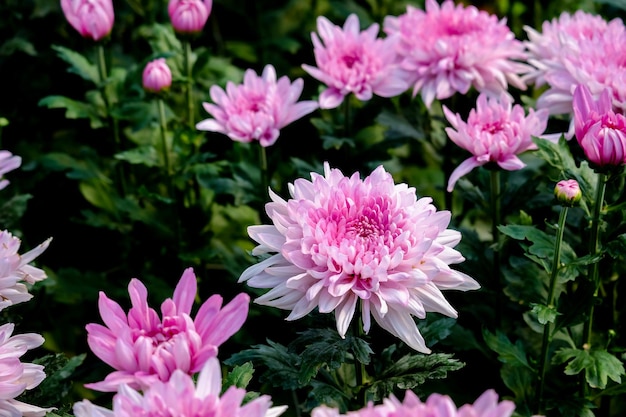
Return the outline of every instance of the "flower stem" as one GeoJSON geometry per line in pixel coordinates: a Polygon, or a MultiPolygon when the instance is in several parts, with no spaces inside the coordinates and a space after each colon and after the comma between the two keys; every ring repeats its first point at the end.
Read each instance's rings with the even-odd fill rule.
{"type": "Polygon", "coordinates": [[[502,287],[500,265],[500,235],[498,227],[501,222],[501,190],[500,169],[494,169],[490,171],[490,185],[491,189],[490,202],[492,215],[493,263],[493,283],[496,294],[495,300],[496,304],[496,328],[498,328],[502,311],[501,300],[501,293],[502,287]]]}
{"type": "MultiPolygon", "coordinates": [[[[554,249],[547,303],[547,308],[555,308],[555,293],[557,277],[560,264],[560,254],[568,208],[569,207],[563,206],[560,212],[557,228],[557,232],[554,249]]],[[[546,366],[548,359],[549,346],[552,340],[552,324],[549,320],[544,326],[541,353],[538,374],[538,387],[536,393],[536,410],[538,414],[544,414],[543,394],[545,385],[545,376],[546,366]]]]}
{"type": "Polygon", "coordinates": [[[259,145],[259,159],[261,174],[261,180],[262,190],[261,201],[265,201],[266,199],[269,185],[268,172],[267,152],[264,146],[259,145]]]}
{"type": "Polygon", "coordinates": [[[194,130],[194,106],[193,99],[192,78],[191,57],[192,53],[191,44],[187,39],[183,41],[184,51],[184,68],[186,80],[186,97],[187,105],[188,125],[190,129],[194,130]]]}
{"type": "MultiPolygon", "coordinates": [[[[365,405],[367,404],[363,387],[364,383],[365,367],[363,363],[356,359],[356,355],[354,359],[355,371],[355,377],[357,393],[357,399],[360,404],[365,405]]],[[[355,315],[358,317],[355,317],[356,321],[352,327],[353,331],[353,335],[355,339],[359,339],[364,335],[362,318],[360,301],[358,301],[356,310],[355,315]]]]}
{"type": "Polygon", "coordinates": [[[165,113],[165,106],[163,101],[161,98],[157,98],[157,103],[159,119],[161,138],[161,143],[163,160],[166,173],[169,179],[171,175],[171,166],[169,158],[169,148],[167,144],[167,139],[166,135],[167,131],[167,125],[165,113]]]}

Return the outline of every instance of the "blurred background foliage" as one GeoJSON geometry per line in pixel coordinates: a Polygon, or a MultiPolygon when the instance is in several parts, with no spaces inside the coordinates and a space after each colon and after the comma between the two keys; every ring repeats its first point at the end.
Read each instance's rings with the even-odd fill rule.
{"type": "MultiPolygon", "coordinates": [[[[165,0],[114,0],[115,24],[109,40],[104,45],[110,76],[104,84],[93,76],[96,49],[93,42],[81,38],[65,20],[57,0],[5,0],[0,3],[0,74],[3,85],[0,114],[5,123],[0,129],[0,147],[23,157],[23,168],[10,176],[11,186],[2,192],[14,198],[11,211],[0,214],[1,225],[23,239],[23,251],[52,236],[52,245],[38,260],[50,277],[34,290],[35,300],[12,308],[5,319],[20,319],[20,332],[34,331],[45,335],[44,351],[72,356],[88,353],[84,362],[73,374],[75,385],[68,398],[94,397],[81,384],[101,379],[109,370],[88,352],[84,324],[100,321],[97,308],[98,290],[127,307],[127,284],[132,277],[140,278],[149,288],[153,307],[170,294],[185,267],[192,266],[198,276],[200,299],[219,292],[227,302],[238,293],[255,291],[236,283],[240,272],[255,261],[249,254],[253,246],[245,227],[267,221],[262,208],[268,197],[262,185],[257,144],[234,143],[227,136],[190,130],[184,113],[183,90],[187,84],[182,65],[182,45],[170,29],[165,0]],[[174,175],[166,176],[157,151],[158,123],[154,100],[141,89],[141,72],[147,61],[158,56],[166,56],[174,75],[174,85],[166,100],[170,140],[174,145],[174,175]],[[104,89],[111,100],[108,114],[100,92],[104,89]],[[121,141],[112,140],[113,123],[119,128],[121,141]]],[[[381,163],[400,181],[416,187],[419,196],[432,196],[440,209],[452,204],[453,226],[464,230],[460,249],[467,259],[460,267],[479,279],[490,274],[485,238],[490,232],[484,206],[489,178],[478,170],[459,183],[464,195],[447,202],[442,185],[442,151],[446,141],[440,107],[429,111],[408,93],[392,99],[374,98],[365,104],[353,100],[350,121],[339,111],[320,111],[283,129],[277,143],[267,149],[269,185],[280,195],[287,196],[287,183],[321,169],[324,160],[348,174],[358,170],[364,175],[381,163]],[[351,135],[343,134],[349,123],[351,135]]],[[[266,64],[272,64],[280,75],[305,78],[302,100],[316,97],[321,87],[300,68],[302,63],[314,63],[310,34],[316,30],[316,17],[323,15],[340,25],[350,13],[357,13],[364,27],[405,11],[408,3],[423,8],[423,3],[388,0],[215,0],[207,26],[191,43],[194,55],[193,80],[196,122],[208,117],[199,103],[209,100],[210,85],[239,82],[248,67],[260,73],[266,64]]],[[[506,396],[511,385],[501,381],[497,356],[486,347],[481,333],[485,324],[499,320],[500,328],[518,337],[523,331],[515,324],[539,289],[524,284],[525,276],[537,270],[520,271],[517,264],[525,255],[511,256],[505,291],[510,300],[498,318],[490,307],[496,288],[474,293],[449,295],[452,304],[460,311],[459,326],[442,342],[466,367],[424,387],[425,392],[438,390],[452,395],[457,403],[471,402],[488,387],[506,396]]],[[[499,0],[470,3],[505,18],[519,39],[525,39],[523,25],[536,27],[565,11],[586,10],[610,18],[624,16],[624,0],[594,2],[590,0],[532,1],[499,0]]],[[[530,158],[528,169],[506,175],[507,199],[503,204],[509,220],[519,222],[554,218],[551,188],[537,189],[546,173],[543,161],[530,158]]],[[[284,322],[282,312],[253,305],[245,328],[219,350],[221,359],[266,339],[287,344],[290,336],[309,327],[310,321],[284,322]]],[[[372,330],[373,349],[389,344],[389,335],[372,330]]],[[[459,163],[465,154],[451,149],[450,160],[459,163]]],[[[571,217],[572,225],[582,224],[582,213],[571,217]]],[[[572,232],[572,245],[580,244],[580,235],[572,232]]],[[[528,91],[525,98],[531,102],[538,92],[528,91]]],[[[492,343],[505,343],[493,334],[492,343]]],[[[623,306],[610,314],[624,314],[623,306]]]]}

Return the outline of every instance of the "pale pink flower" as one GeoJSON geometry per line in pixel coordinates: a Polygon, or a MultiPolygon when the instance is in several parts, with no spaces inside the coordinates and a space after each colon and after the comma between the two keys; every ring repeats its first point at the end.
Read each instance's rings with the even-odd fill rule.
{"type": "MultiPolygon", "coordinates": [[[[526,44],[529,54],[529,61],[536,69],[527,75],[527,80],[538,86],[548,85],[538,98],[535,107],[548,109],[551,114],[571,114],[573,110],[573,93],[577,85],[582,84],[586,85],[594,96],[598,96],[605,88],[611,91],[611,99],[613,107],[626,110],[626,28],[622,20],[617,18],[607,22],[601,17],[580,10],[572,15],[564,11],[559,17],[543,23],[541,33],[529,27],[525,27],[528,37],[526,44]]],[[[572,133],[571,128],[566,137],[571,139],[572,133]]]]}
{"type": "Polygon", "coordinates": [[[22,161],[20,156],[14,155],[10,152],[5,150],[0,150],[0,190],[4,189],[9,183],[9,181],[3,178],[4,174],[16,169],[20,166],[22,161]]]}
{"type": "Polygon", "coordinates": [[[266,205],[266,211],[274,224],[248,227],[248,233],[259,245],[252,251],[254,255],[274,254],[267,259],[246,269],[238,280],[253,287],[270,289],[257,299],[257,303],[292,311],[286,320],[293,320],[303,317],[317,307],[321,313],[334,312],[338,332],[344,338],[359,303],[365,332],[369,331],[372,317],[382,327],[414,349],[424,353],[429,352],[412,316],[424,319],[429,310],[456,318],[457,313],[440,292],[448,289],[469,290],[479,288],[479,284],[471,277],[448,266],[465,260],[453,247],[462,239],[460,233],[447,228],[451,217],[448,211],[437,211],[430,198],[417,199],[415,189],[403,183],[396,185],[391,175],[380,166],[362,181],[357,172],[347,178],[337,169],[332,169],[325,163],[323,176],[312,172],[312,182],[301,178],[289,185],[291,197],[287,202],[270,190],[271,202],[266,205]]]}
{"type": "Polygon", "coordinates": [[[150,92],[157,93],[169,88],[172,83],[172,74],[170,69],[166,62],[165,58],[157,58],[157,59],[150,61],[145,67],[142,74],[142,84],[144,89],[150,92]]]}
{"type": "Polygon", "coordinates": [[[61,6],[65,16],[68,21],[83,37],[92,39],[97,41],[105,37],[111,32],[114,21],[114,10],[112,0],[61,0],[61,6]]]}
{"type": "Polygon", "coordinates": [[[22,240],[12,235],[8,230],[0,231],[0,311],[9,306],[30,300],[33,296],[29,294],[27,284],[31,285],[48,277],[44,271],[29,264],[45,250],[50,245],[51,237],[33,249],[21,255],[18,252],[22,240]]]}
{"type": "Polygon", "coordinates": [[[8,323],[0,326],[0,416],[15,416],[38,417],[42,416],[55,408],[40,408],[14,399],[25,391],[37,387],[45,378],[43,366],[30,363],[22,363],[20,359],[26,352],[43,344],[44,340],[40,334],[31,333],[12,336],[14,324],[8,323]]]}
{"type": "MultiPolygon", "coordinates": [[[[450,397],[436,393],[432,394],[423,403],[414,392],[407,390],[402,402],[392,395],[388,398],[384,399],[382,404],[376,405],[370,404],[360,410],[348,412],[345,417],[398,417],[402,416],[447,417],[510,417],[515,409],[515,403],[505,400],[498,403],[498,395],[492,390],[487,390],[472,404],[465,404],[458,408],[450,397]]],[[[311,417],[343,417],[336,409],[325,406],[321,406],[312,410],[311,417]]]]}
{"type": "Polygon", "coordinates": [[[534,111],[531,107],[526,115],[523,107],[517,104],[513,105],[512,99],[504,93],[498,98],[481,93],[478,98],[476,108],[471,110],[466,122],[462,120],[461,116],[450,111],[447,107],[443,106],[444,113],[451,126],[446,128],[447,135],[457,145],[470,152],[472,156],[461,163],[452,173],[448,181],[447,191],[452,191],[457,180],[475,168],[491,162],[497,164],[500,168],[511,171],[522,169],[526,165],[519,159],[518,155],[529,150],[533,150],[537,148],[532,139],[543,134],[547,126],[548,114],[547,110],[534,111]]]}
{"type": "Polygon", "coordinates": [[[377,38],[380,26],[374,22],[367,30],[361,31],[358,16],[352,13],[345,21],[343,28],[332,24],[328,19],[322,16],[317,18],[317,33],[311,33],[317,67],[304,64],[302,68],[314,78],[328,86],[319,97],[320,108],[327,109],[338,107],[347,95],[352,93],[361,101],[370,100],[374,94],[384,97],[392,97],[402,93],[408,89],[407,75],[398,66],[398,60],[395,50],[395,40],[389,38],[383,39],[377,38]]]}
{"type": "Polygon", "coordinates": [[[190,315],[197,289],[197,283],[192,268],[187,268],[184,272],[174,291],[173,298],[166,299],[161,305],[161,318],[147,303],[147,289],[138,279],[132,279],[128,288],[132,306],[127,316],[118,303],[111,300],[101,291],[99,299],[99,308],[101,316],[106,326],[92,323],[87,325],[88,343],[95,355],[116,370],[107,376],[104,381],[85,385],[89,388],[100,391],[116,391],[123,382],[136,389],[144,389],[159,380],[167,381],[176,369],[191,374],[198,372],[209,358],[215,357],[219,346],[240,329],[248,314],[249,295],[242,293],[222,308],[222,297],[214,294],[202,304],[193,320],[190,315]]]}
{"type": "Polygon", "coordinates": [[[257,139],[262,147],[267,147],[275,143],[279,136],[280,129],[317,109],[318,105],[313,101],[306,101],[296,102],[302,93],[303,83],[301,78],[297,79],[292,83],[285,75],[277,80],[274,66],[267,64],[264,69],[261,78],[250,68],[245,72],[243,84],[237,85],[229,81],[226,86],[226,91],[216,85],[211,87],[210,94],[213,103],[203,103],[204,109],[214,117],[204,120],[196,124],[197,129],[221,133],[229,136],[232,140],[242,142],[251,142],[257,139]]]}
{"type": "Polygon", "coordinates": [[[212,0],[170,0],[168,6],[168,12],[173,27],[176,32],[184,34],[194,34],[202,31],[210,15],[212,7],[212,0]]]}
{"type": "Polygon", "coordinates": [[[457,93],[466,94],[472,86],[480,92],[489,92],[497,95],[508,89],[509,84],[522,90],[527,87],[520,76],[531,69],[525,62],[526,56],[523,43],[515,38],[514,33],[507,27],[505,19],[499,20],[496,16],[478,9],[474,6],[455,5],[452,0],[446,0],[440,5],[434,0],[426,0],[424,11],[407,5],[407,12],[399,16],[387,16],[384,21],[384,31],[390,36],[399,38],[397,50],[402,59],[401,67],[413,76],[413,95],[420,93],[425,105],[429,107],[434,99],[442,100],[450,97],[457,93]]]}
{"type": "Polygon", "coordinates": [[[617,167],[626,164],[626,117],[622,114],[614,113],[609,91],[604,89],[597,101],[594,99],[589,89],[584,85],[578,85],[574,92],[574,113],[575,135],[588,160],[595,168],[610,167],[617,167]]]}
{"type": "Polygon", "coordinates": [[[577,181],[573,179],[559,181],[555,186],[554,193],[557,200],[562,204],[569,207],[574,206],[581,200],[582,196],[582,192],[579,185],[577,181]]]}
{"type": "Polygon", "coordinates": [[[96,406],[85,400],[74,405],[74,413],[76,417],[126,417],[166,415],[170,417],[234,416],[239,417],[276,417],[283,413],[287,406],[271,407],[271,398],[265,394],[242,404],[246,393],[244,389],[231,386],[221,395],[222,385],[220,364],[216,358],[211,358],[202,366],[196,384],[191,376],[180,370],[175,370],[168,382],[156,381],[145,391],[141,394],[124,383],[113,399],[113,410],[108,410],[102,407],[96,406]]]}

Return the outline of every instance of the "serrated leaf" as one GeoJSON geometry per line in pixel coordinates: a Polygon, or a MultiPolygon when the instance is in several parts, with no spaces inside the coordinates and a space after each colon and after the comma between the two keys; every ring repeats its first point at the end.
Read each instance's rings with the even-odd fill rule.
{"type": "Polygon", "coordinates": [[[158,151],[152,146],[146,145],[127,150],[123,152],[117,153],[114,157],[117,159],[126,161],[132,164],[137,164],[144,165],[149,167],[153,167],[161,165],[160,156],[158,151]]]}
{"type": "Polygon", "coordinates": [[[222,386],[222,391],[225,391],[228,387],[233,386],[244,389],[247,387],[253,376],[254,370],[252,362],[247,362],[243,364],[235,366],[223,379],[222,386]]]}
{"type": "Polygon", "coordinates": [[[553,306],[548,306],[541,304],[534,303],[530,303],[531,311],[536,315],[538,320],[540,324],[544,325],[548,323],[554,323],[558,314],[557,309],[553,306]]]}
{"type": "Polygon", "coordinates": [[[356,145],[354,139],[350,138],[337,137],[329,135],[321,135],[323,150],[328,150],[332,148],[337,150],[342,148],[344,145],[354,149],[356,145]]]}
{"type": "Polygon", "coordinates": [[[625,374],[624,366],[619,359],[605,350],[589,350],[565,348],[558,351],[553,358],[554,364],[568,363],[564,371],[566,375],[576,375],[585,370],[585,378],[588,384],[594,388],[605,389],[609,378],[617,383],[621,383],[621,376],[625,374]]]}
{"type": "Polygon", "coordinates": [[[61,108],[65,109],[65,117],[69,119],[77,119],[84,118],[89,119],[91,128],[96,129],[102,127],[104,125],[100,117],[94,109],[92,105],[84,102],[74,100],[63,96],[54,95],[45,97],[39,101],[38,105],[47,107],[48,108],[61,108]]]}
{"type": "Polygon", "coordinates": [[[89,61],[86,57],[79,53],[59,45],[53,45],[52,47],[57,53],[59,57],[70,65],[68,72],[76,74],[85,80],[93,82],[96,86],[100,81],[100,79],[97,67],[89,61]]]}
{"type": "Polygon", "coordinates": [[[533,368],[529,365],[525,349],[519,339],[514,345],[503,332],[497,331],[495,335],[484,329],[483,336],[485,341],[491,350],[499,354],[498,358],[501,362],[517,366],[523,366],[532,370],[533,368]]]}

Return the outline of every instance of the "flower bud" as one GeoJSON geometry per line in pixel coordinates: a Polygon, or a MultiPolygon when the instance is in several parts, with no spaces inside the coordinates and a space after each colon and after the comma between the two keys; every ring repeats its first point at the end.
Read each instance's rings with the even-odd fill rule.
{"type": "Polygon", "coordinates": [[[114,22],[114,12],[112,0],[61,0],[61,6],[65,16],[68,21],[83,37],[92,39],[95,41],[102,39],[110,33],[114,22]]]}
{"type": "Polygon", "coordinates": [[[569,180],[563,180],[558,182],[555,187],[554,192],[556,199],[563,205],[570,207],[576,206],[581,199],[582,195],[578,182],[575,180],[571,179],[569,180]]]}
{"type": "Polygon", "coordinates": [[[172,76],[171,71],[166,62],[165,58],[158,58],[148,63],[144,69],[142,76],[142,84],[144,89],[149,92],[158,93],[170,87],[172,82],[172,76]]]}
{"type": "Polygon", "coordinates": [[[182,34],[195,34],[201,32],[209,17],[212,7],[212,0],[170,0],[168,6],[168,12],[173,27],[176,32],[182,34]]]}

